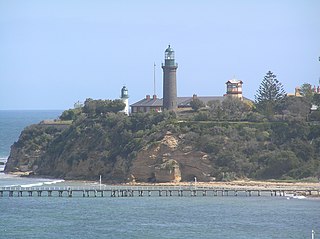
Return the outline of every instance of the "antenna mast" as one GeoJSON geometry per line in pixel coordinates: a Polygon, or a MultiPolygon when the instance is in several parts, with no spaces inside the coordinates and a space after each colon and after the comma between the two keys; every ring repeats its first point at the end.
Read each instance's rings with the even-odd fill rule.
{"type": "Polygon", "coordinates": [[[153,79],[154,77],[154,95],[156,95],[156,85],[155,72],[156,65],[154,61],[154,70],[153,71],[154,75],[153,79]]]}

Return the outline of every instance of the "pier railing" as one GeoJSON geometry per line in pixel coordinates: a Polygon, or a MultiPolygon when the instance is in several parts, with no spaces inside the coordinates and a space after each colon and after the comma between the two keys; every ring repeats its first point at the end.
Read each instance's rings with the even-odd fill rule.
{"type": "Polygon", "coordinates": [[[40,197],[45,196],[51,197],[56,196],[60,197],[65,196],[71,197],[75,196],[90,197],[102,197],[106,196],[115,197],[132,197],[137,196],[141,197],[146,196],[177,196],[181,197],[186,196],[262,196],[276,196],[299,195],[311,195],[320,196],[320,188],[308,187],[303,188],[299,187],[283,188],[279,187],[271,188],[245,187],[207,187],[191,185],[189,186],[135,186],[123,185],[119,186],[101,185],[95,186],[52,186],[30,187],[22,187],[18,186],[12,187],[0,187],[0,197],[9,196],[9,197],[36,196],[40,197]]]}

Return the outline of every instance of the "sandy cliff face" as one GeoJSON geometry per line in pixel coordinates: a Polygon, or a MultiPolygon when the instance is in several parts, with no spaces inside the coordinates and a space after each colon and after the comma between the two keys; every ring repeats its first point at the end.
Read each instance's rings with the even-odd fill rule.
{"type": "MultiPolygon", "coordinates": [[[[141,149],[137,154],[136,158],[132,159],[118,156],[111,159],[105,155],[103,138],[96,138],[92,135],[81,135],[77,138],[71,137],[60,137],[64,129],[54,129],[48,130],[48,127],[35,125],[22,132],[19,141],[12,146],[10,156],[5,171],[8,172],[32,172],[38,175],[57,177],[68,179],[97,179],[101,174],[105,181],[114,182],[126,182],[135,180],[139,182],[170,182],[193,181],[195,176],[200,181],[210,181],[211,166],[206,154],[195,150],[189,145],[185,145],[179,137],[167,132],[158,142],[150,142],[141,149]],[[92,143],[93,138],[97,141],[92,143]]],[[[73,131],[68,129],[71,132],[63,132],[67,135],[73,131]]]]}
{"type": "Polygon", "coordinates": [[[163,182],[193,181],[195,176],[200,181],[210,181],[212,168],[206,154],[202,152],[196,151],[190,146],[187,146],[179,143],[180,140],[169,132],[168,132],[161,141],[153,143],[139,152],[136,159],[132,161],[132,165],[130,168],[130,172],[136,181],[163,182]]]}

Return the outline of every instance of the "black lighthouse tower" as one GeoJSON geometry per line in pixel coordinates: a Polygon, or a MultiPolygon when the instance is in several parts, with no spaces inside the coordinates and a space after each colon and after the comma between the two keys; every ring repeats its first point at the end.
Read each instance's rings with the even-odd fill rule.
{"type": "Polygon", "coordinates": [[[162,66],[163,72],[163,109],[166,110],[176,110],[177,108],[177,92],[176,75],[176,71],[178,67],[178,63],[175,63],[175,58],[173,49],[169,45],[167,49],[165,51],[165,62],[162,66]]]}

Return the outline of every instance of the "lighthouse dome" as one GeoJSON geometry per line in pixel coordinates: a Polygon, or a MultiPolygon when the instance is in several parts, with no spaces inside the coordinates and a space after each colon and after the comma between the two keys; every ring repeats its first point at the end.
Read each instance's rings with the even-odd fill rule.
{"type": "Polygon", "coordinates": [[[174,51],[169,44],[168,47],[165,51],[166,52],[174,52],[174,51]]]}
{"type": "Polygon", "coordinates": [[[174,51],[171,47],[170,44],[167,49],[165,51],[165,55],[166,65],[174,65],[174,61],[175,55],[174,51]]]}
{"type": "Polygon", "coordinates": [[[126,86],[123,86],[121,90],[121,98],[129,98],[128,91],[128,90],[126,86]]]}

